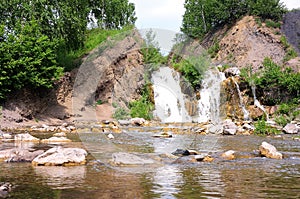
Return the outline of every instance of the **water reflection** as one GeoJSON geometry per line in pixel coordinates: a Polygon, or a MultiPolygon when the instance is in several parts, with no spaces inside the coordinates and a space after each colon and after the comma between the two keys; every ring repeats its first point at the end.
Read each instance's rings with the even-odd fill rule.
{"type": "Polygon", "coordinates": [[[34,167],[34,170],[37,175],[43,178],[46,183],[50,186],[59,189],[65,189],[74,188],[83,184],[84,184],[85,179],[86,175],[86,167],[84,166],[63,167],[48,166],[37,166],[39,167],[34,167]]]}

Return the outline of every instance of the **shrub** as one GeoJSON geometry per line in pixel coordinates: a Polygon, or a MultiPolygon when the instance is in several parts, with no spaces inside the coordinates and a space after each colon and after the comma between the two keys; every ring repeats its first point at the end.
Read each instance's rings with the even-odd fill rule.
{"type": "Polygon", "coordinates": [[[127,119],[129,118],[129,113],[123,108],[117,108],[114,113],[113,115],[113,119],[114,118],[118,120],[127,119]]]}
{"type": "Polygon", "coordinates": [[[50,40],[47,36],[42,33],[36,21],[22,22],[17,23],[13,32],[6,32],[4,26],[0,26],[0,38],[4,38],[0,43],[0,69],[1,73],[0,78],[0,99],[5,99],[7,94],[12,91],[24,88],[25,86],[33,88],[43,87],[46,88],[52,88],[54,80],[58,79],[62,74],[63,68],[59,67],[56,61],[56,51],[58,43],[59,42],[50,40]]]}
{"type": "Polygon", "coordinates": [[[271,125],[268,125],[264,119],[261,119],[254,123],[254,127],[255,127],[254,133],[257,135],[273,135],[278,134],[281,132],[275,128],[270,126],[271,125]]]}

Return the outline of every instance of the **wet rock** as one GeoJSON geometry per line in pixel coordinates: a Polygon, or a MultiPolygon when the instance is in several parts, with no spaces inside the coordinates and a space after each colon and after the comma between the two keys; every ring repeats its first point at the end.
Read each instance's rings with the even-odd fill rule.
{"type": "Polygon", "coordinates": [[[194,163],[198,161],[196,160],[195,156],[182,156],[184,157],[180,157],[173,162],[173,164],[181,164],[190,163],[194,163]]]}
{"type": "Polygon", "coordinates": [[[114,137],[111,133],[107,135],[107,138],[110,139],[114,139],[114,137]]]}
{"type": "Polygon", "coordinates": [[[123,126],[127,126],[131,124],[132,123],[128,120],[118,120],[119,124],[123,126]]]}
{"type": "Polygon", "coordinates": [[[13,188],[12,184],[5,182],[3,183],[2,181],[0,184],[0,198],[4,198],[8,196],[8,195],[12,190],[12,186],[13,188]]]}
{"type": "Polygon", "coordinates": [[[190,155],[189,151],[184,149],[177,149],[176,151],[172,152],[173,155],[180,156],[186,156],[190,155]]]}
{"type": "Polygon", "coordinates": [[[143,126],[145,126],[149,124],[150,123],[143,118],[132,118],[130,121],[132,125],[143,126]]]}
{"type": "Polygon", "coordinates": [[[13,137],[10,133],[6,133],[0,130],[0,139],[7,140],[9,140],[13,138],[13,137]]]}
{"type": "Polygon", "coordinates": [[[223,134],[226,135],[235,135],[238,129],[237,125],[233,122],[230,120],[228,119],[224,121],[223,124],[223,134]]]}
{"type": "Polygon", "coordinates": [[[227,151],[223,153],[222,153],[221,157],[228,160],[232,160],[235,159],[235,151],[231,150],[227,151]]]}
{"type": "Polygon", "coordinates": [[[166,132],[162,132],[164,133],[158,134],[153,135],[153,137],[160,138],[170,138],[174,137],[170,134],[166,132]]]}
{"type": "Polygon", "coordinates": [[[24,133],[26,134],[18,134],[14,136],[14,140],[17,141],[32,142],[38,142],[41,140],[33,136],[28,133],[24,133]]]}
{"type": "Polygon", "coordinates": [[[153,159],[138,156],[138,155],[127,153],[121,152],[116,153],[112,154],[112,159],[110,162],[111,164],[116,166],[129,165],[140,165],[151,164],[155,163],[153,159]]]}
{"type": "Polygon", "coordinates": [[[267,158],[278,159],[282,159],[282,154],[278,152],[276,148],[272,145],[266,142],[264,142],[260,145],[259,150],[261,155],[267,157],[267,158]]]}
{"type": "Polygon", "coordinates": [[[32,162],[33,165],[38,166],[42,166],[40,165],[47,166],[68,166],[81,165],[86,163],[86,159],[87,153],[84,149],[78,148],[71,148],[55,147],[50,149],[44,153],[36,157],[32,162]]]}
{"type": "Polygon", "coordinates": [[[53,134],[54,137],[66,137],[66,133],[64,132],[61,132],[53,134]]]}
{"type": "Polygon", "coordinates": [[[55,137],[49,137],[51,138],[41,140],[42,143],[49,143],[64,142],[71,142],[71,140],[65,137],[57,137],[53,136],[55,137]]]}
{"type": "Polygon", "coordinates": [[[6,162],[30,162],[36,157],[44,152],[43,150],[33,151],[33,152],[27,149],[5,149],[7,150],[0,151],[0,160],[4,160],[6,162]]]}
{"type": "Polygon", "coordinates": [[[239,76],[241,72],[240,72],[239,68],[235,67],[232,67],[227,69],[223,72],[225,73],[225,77],[228,78],[234,76],[239,76]]]}
{"type": "Polygon", "coordinates": [[[289,134],[295,134],[300,133],[300,126],[299,126],[296,124],[290,123],[286,125],[283,129],[284,133],[289,134]]]}
{"type": "Polygon", "coordinates": [[[202,161],[209,155],[207,153],[203,153],[201,154],[195,155],[195,159],[198,161],[202,161]]]}

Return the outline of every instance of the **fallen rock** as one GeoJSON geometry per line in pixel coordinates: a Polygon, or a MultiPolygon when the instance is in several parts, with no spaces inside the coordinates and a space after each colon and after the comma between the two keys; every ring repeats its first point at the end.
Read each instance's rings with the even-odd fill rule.
{"type": "Polygon", "coordinates": [[[71,142],[71,140],[65,137],[49,137],[51,138],[41,140],[42,143],[48,143],[63,142],[71,142]]]}
{"type": "Polygon", "coordinates": [[[28,133],[24,133],[26,134],[18,134],[14,136],[14,140],[17,141],[32,142],[38,142],[41,140],[33,136],[28,133]]]}
{"type": "Polygon", "coordinates": [[[283,129],[284,133],[289,134],[296,134],[300,133],[300,127],[296,124],[290,123],[286,125],[283,129]]]}
{"type": "Polygon", "coordinates": [[[195,159],[198,161],[202,161],[208,156],[210,156],[206,153],[202,153],[202,154],[195,155],[195,159]]]}
{"type": "Polygon", "coordinates": [[[231,160],[235,159],[235,154],[234,156],[235,152],[236,151],[230,150],[229,151],[225,151],[227,152],[222,153],[221,157],[227,160],[231,160]]]}
{"type": "Polygon", "coordinates": [[[158,138],[172,138],[172,135],[166,132],[162,132],[164,133],[158,134],[153,135],[153,137],[158,138]]]}
{"type": "Polygon", "coordinates": [[[225,73],[225,77],[228,78],[234,76],[239,76],[241,72],[240,71],[238,67],[230,67],[232,68],[228,68],[223,72],[225,73]]]}
{"type": "Polygon", "coordinates": [[[149,125],[149,122],[147,121],[143,118],[132,118],[130,121],[132,125],[142,126],[146,126],[149,125]]]}
{"type": "Polygon", "coordinates": [[[44,152],[43,150],[31,151],[27,149],[17,149],[13,148],[15,149],[8,149],[1,151],[0,152],[0,160],[4,160],[6,162],[30,162],[36,157],[44,152]]]}
{"type": "Polygon", "coordinates": [[[238,129],[238,127],[235,123],[228,119],[224,121],[223,124],[223,134],[226,135],[235,135],[238,129]]]}
{"type": "Polygon", "coordinates": [[[114,139],[113,133],[112,135],[111,133],[107,135],[107,138],[110,139],[114,139]]]}
{"type": "Polygon", "coordinates": [[[50,149],[44,153],[36,157],[32,162],[33,166],[67,166],[82,165],[86,163],[86,159],[87,153],[84,149],[78,148],[65,148],[58,146],[60,147],[55,147],[50,149]]]}
{"type": "Polygon", "coordinates": [[[260,153],[263,157],[264,156],[268,158],[277,159],[282,159],[282,154],[278,152],[276,148],[272,145],[266,142],[262,142],[262,143],[259,148],[260,153]]]}
{"type": "Polygon", "coordinates": [[[9,192],[13,191],[12,190],[12,184],[6,182],[4,183],[0,183],[0,198],[4,198],[8,196],[9,192]]]}
{"type": "Polygon", "coordinates": [[[176,151],[172,152],[173,155],[180,156],[186,156],[190,155],[189,151],[184,149],[176,149],[176,151]]]}
{"type": "Polygon", "coordinates": [[[141,157],[140,156],[133,154],[121,152],[119,152],[117,153],[112,154],[112,159],[110,162],[111,164],[116,166],[120,166],[125,165],[123,166],[130,165],[140,165],[151,164],[155,163],[153,159],[141,157]]]}

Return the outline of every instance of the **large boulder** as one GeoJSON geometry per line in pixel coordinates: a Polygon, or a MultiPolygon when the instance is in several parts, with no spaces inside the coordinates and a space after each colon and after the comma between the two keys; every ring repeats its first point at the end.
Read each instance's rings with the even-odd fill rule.
{"type": "Polygon", "coordinates": [[[82,165],[86,163],[86,159],[87,153],[84,149],[76,148],[71,148],[55,147],[50,149],[44,153],[36,157],[32,162],[33,165],[38,166],[65,166],[82,165]]]}
{"type": "Polygon", "coordinates": [[[239,68],[235,67],[230,67],[232,68],[228,68],[223,72],[225,73],[225,77],[228,78],[234,76],[239,76],[240,74],[241,73],[239,68]]]}
{"type": "Polygon", "coordinates": [[[116,166],[127,165],[140,165],[151,164],[155,163],[153,159],[148,158],[144,157],[141,157],[137,155],[128,153],[120,152],[112,154],[112,159],[110,162],[111,164],[116,166]]]}
{"type": "Polygon", "coordinates": [[[261,155],[266,157],[268,158],[277,159],[281,159],[283,158],[282,154],[278,152],[276,148],[272,145],[266,142],[262,142],[262,143],[259,148],[259,149],[261,155]]]}
{"type": "Polygon", "coordinates": [[[300,126],[296,124],[290,123],[286,125],[283,129],[284,133],[289,134],[295,134],[300,133],[300,126]]]}
{"type": "Polygon", "coordinates": [[[33,151],[33,152],[27,149],[8,149],[0,151],[0,160],[4,160],[6,162],[30,162],[39,155],[43,153],[45,151],[41,150],[33,151]]]}

